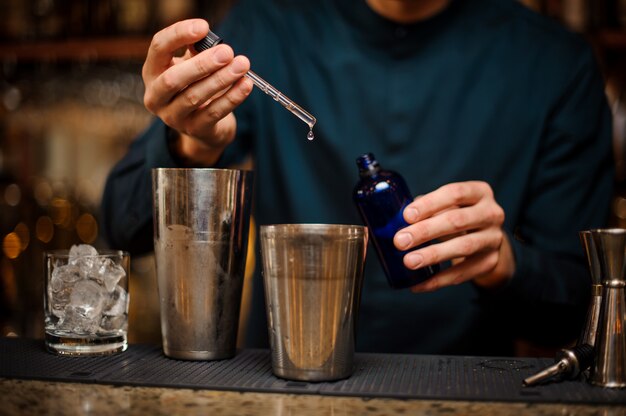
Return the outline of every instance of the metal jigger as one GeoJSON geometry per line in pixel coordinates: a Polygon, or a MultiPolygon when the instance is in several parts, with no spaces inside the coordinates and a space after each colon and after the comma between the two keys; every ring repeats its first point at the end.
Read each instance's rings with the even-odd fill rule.
{"type": "Polygon", "coordinates": [[[600,313],[602,298],[602,286],[600,264],[598,257],[598,253],[593,240],[591,231],[587,230],[579,233],[580,238],[587,260],[592,280],[591,293],[591,297],[585,324],[578,340],[577,345],[589,345],[593,347],[595,343],[600,313]]]}
{"type": "Polygon", "coordinates": [[[602,298],[597,333],[595,341],[595,361],[591,369],[590,382],[601,387],[614,388],[621,388],[626,387],[626,300],[625,296],[626,276],[626,229],[597,229],[591,231],[599,266],[602,285],[602,298]]]}

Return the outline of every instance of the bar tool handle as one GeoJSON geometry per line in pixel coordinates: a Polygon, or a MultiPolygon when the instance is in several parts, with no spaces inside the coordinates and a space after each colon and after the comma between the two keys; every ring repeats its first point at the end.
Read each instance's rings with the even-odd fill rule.
{"type": "Polygon", "coordinates": [[[533,386],[541,383],[565,371],[568,365],[564,359],[556,363],[523,380],[524,386],[533,386]]]}
{"type": "Polygon", "coordinates": [[[571,349],[561,349],[557,354],[555,358],[556,363],[523,380],[524,386],[531,386],[536,385],[553,378],[559,376],[564,379],[572,379],[576,377],[591,365],[593,358],[593,347],[588,344],[580,344],[571,349]]]}

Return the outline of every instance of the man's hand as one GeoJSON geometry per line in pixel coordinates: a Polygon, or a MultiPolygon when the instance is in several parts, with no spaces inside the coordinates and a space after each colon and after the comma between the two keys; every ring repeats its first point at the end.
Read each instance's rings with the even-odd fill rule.
{"type": "Polygon", "coordinates": [[[175,23],[155,34],[149,48],[142,72],[145,87],[144,104],[147,109],[161,119],[167,125],[180,133],[180,140],[175,148],[183,158],[198,163],[211,164],[215,162],[223,150],[235,137],[236,121],[232,111],[246,99],[253,87],[252,81],[243,76],[250,68],[249,60],[243,56],[234,56],[233,50],[227,45],[221,44],[200,53],[195,52],[192,45],[208,33],[209,27],[206,21],[199,19],[192,19],[175,23]],[[182,57],[177,57],[176,52],[184,48],[188,48],[182,57]]]}
{"type": "Polygon", "coordinates": [[[399,250],[408,250],[435,239],[440,240],[428,246],[407,253],[404,258],[404,263],[407,268],[414,269],[451,260],[453,265],[447,269],[443,270],[428,280],[410,288],[414,292],[432,291],[447,286],[459,284],[471,280],[482,287],[498,287],[511,278],[515,270],[515,262],[510,243],[502,228],[505,216],[504,211],[495,200],[491,187],[486,182],[470,181],[445,185],[432,192],[417,198],[404,209],[404,218],[409,225],[395,234],[394,243],[399,250]]]}

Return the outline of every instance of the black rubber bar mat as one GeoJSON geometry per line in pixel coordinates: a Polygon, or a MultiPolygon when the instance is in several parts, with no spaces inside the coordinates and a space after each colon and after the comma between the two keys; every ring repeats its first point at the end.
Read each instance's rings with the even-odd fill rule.
{"type": "Polygon", "coordinates": [[[377,398],[563,403],[613,404],[626,404],[626,390],[600,388],[583,381],[565,381],[529,388],[521,386],[523,379],[550,364],[553,360],[534,358],[504,358],[384,354],[355,354],[355,371],[351,377],[342,381],[313,383],[283,380],[272,375],[269,350],[240,350],[233,359],[216,361],[186,361],[170,359],[164,356],[160,346],[144,345],[130,345],[127,351],[115,355],[96,357],[71,357],[57,356],[47,352],[41,340],[14,338],[0,338],[0,377],[69,382],[81,382],[117,385],[281,393],[297,393],[377,398]]]}

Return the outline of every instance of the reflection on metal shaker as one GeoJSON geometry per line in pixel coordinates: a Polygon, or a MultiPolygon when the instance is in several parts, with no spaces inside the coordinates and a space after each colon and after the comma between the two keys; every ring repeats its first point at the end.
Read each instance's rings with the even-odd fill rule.
{"type": "Polygon", "coordinates": [[[362,284],[363,271],[367,242],[367,230],[364,226],[316,224],[285,224],[260,226],[260,238],[273,373],[281,378],[309,381],[325,381],[346,378],[352,374],[356,324],[362,284]]]}
{"type": "Polygon", "coordinates": [[[248,171],[221,169],[169,169],[159,168],[152,171],[153,186],[154,240],[164,355],[174,358],[194,360],[205,360],[229,358],[235,355],[236,340],[247,251],[253,173],[248,171]]]}
{"type": "Polygon", "coordinates": [[[586,345],[594,346],[596,338],[602,298],[602,286],[600,266],[598,255],[592,235],[591,230],[580,231],[579,235],[586,257],[592,281],[591,290],[591,297],[585,324],[579,338],[577,345],[586,345]]]}

